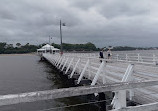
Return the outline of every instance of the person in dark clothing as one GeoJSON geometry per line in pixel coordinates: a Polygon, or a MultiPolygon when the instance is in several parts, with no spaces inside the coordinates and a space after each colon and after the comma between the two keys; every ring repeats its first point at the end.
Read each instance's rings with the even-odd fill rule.
{"type": "Polygon", "coordinates": [[[104,58],[103,55],[103,51],[100,51],[100,58],[104,58]]]}
{"type": "Polygon", "coordinates": [[[104,93],[102,92],[100,93],[99,94],[99,101],[103,101],[101,102],[100,103],[100,111],[106,111],[106,100],[105,102],[106,98],[106,97],[104,93]]]}
{"type": "MultiPolygon", "coordinates": [[[[103,48],[102,51],[100,51],[99,55],[101,56],[99,58],[103,59],[104,58],[103,53],[103,48]]],[[[102,62],[102,60],[99,61],[102,62]]]]}

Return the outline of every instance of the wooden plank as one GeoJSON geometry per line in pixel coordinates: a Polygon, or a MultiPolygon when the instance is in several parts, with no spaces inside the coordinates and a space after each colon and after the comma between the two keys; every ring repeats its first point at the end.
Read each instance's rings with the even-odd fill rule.
{"type": "Polygon", "coordinates": [[[57,89],[53,90],[41,91],[25,93],[18,94],[4,95],[0,96],[0,106],[4,105],[19,104],[17,103],[31,102],[43,100],[53,99],[67,97],[83,95],[96,93],[110,91],[124,90],[127,89],[139,88],[151,86],[158,85],[158,81],[149,81],[141,82],[143,81],[139,81],[137,82],[129,82],[131,83],[123,82],[119,83],[107,84],[100,86],[91,86],[75,87],[69,88],[57,89]]]}
{"type": "Polygon", "coordinates": [[[132,106],[124,108],[112,110],[110,111],[155,111],[153,110],[157,111],[158,109],[158,102],[154,103],[147,104],[136,106],[132,106]]]}

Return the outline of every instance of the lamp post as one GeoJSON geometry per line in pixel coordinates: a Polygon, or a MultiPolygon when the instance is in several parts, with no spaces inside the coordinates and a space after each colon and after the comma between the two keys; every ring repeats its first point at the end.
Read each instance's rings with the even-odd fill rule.
{"type": "Polygon", "coordinates": [[[49,37],[49,46],[50,44],[50,35],[49,37]]]}
{"type": "Polygon", "coordinates": [[[49,40],[50,50],[50,54],[51,52],[51,46],[50,39],[51,39],[53,38],[49,36],[49,40]]]}
{"type": "Polygon", "coordinates": [[[63,50],[62,41],[62,27],[61,29],[62,26],[66,26],[64,22],[63,24],[60,19],[60,34],[61,43],[61,47],[60,51],[61,55],[63,54],[63,50]]]}

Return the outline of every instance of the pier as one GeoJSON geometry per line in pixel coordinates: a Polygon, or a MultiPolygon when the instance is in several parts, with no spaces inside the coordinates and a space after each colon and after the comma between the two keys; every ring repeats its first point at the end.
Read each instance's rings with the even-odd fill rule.
{"type": "Polygon", "coordinates": [[[53,99],[67,97],[83,95],[92,94],[96,96],[100,93],[105,93],[109,91],[115,95],[111,101],[112,111],[137,111],[135,110],[144,111],[150,111],[158,109],[158,75],[157,56],[155,55],[148,57],[142,56],[139,54],[133,57],[129,55],[121,56],[117,54],[112,56],[114,57],[110,59],[102,59],[98,57],[98,53],[65,53],[61,56],[59,53],[53,54],[54,53],[44,52],[41,57],[49,62],[58,70],[59,70],[60,74],[64,75],[68,77],[68,79],[74,79],[75,83],[78,87],[67,88],[50,90],[25,93],[20,94],[2,95],[0,97],[0,106],[6,105],[17,104],[25,102],[33,102],[43,100],[53,99]],[[132,101],[138,103],[137,106],[131,106],[127,105],[127,101],[132,101]]]}
{"type": "MultiPolygon", "coordinates": [[[[78,77],[76,81],[77,84],[80,84],[82,81],[91,80],[90,86],[91,85],[101,85],[109,83],[126,82],[137,81],[141,81],[158,80],[158,69],[156,64],[154,63],[157,61],[149,62],[130,61],[126,61],[115,59],[109,59],[111,60],[106,59],[102,59],[102,63],[101,61],[100,63],[100,59],[96,57],[88,57],[89,54],[73,54],[67,53],[62,56],[56,55],[47,54],[43,54],[44,57],[55,66],[59,69],[65,73],[62,74],[68,74],[70,78],[76,77],[77,76],[78,77]]],[[[155,87],[151,87],[140,89],[142,88],[131,90],[125,92],[129,92],[127,96],[131,100],[136,101],[141,104],[145,104],[155,102],[157,102],[157,95],[158,89],[157,91],[157,86],[153,86],[155,87]]],[[[118,96],[119,92],[115,92],[115,97],[118,96]]],[[[118,106],[114,107],[117,108],[117,107],[118,106]]],[[[114,100],[113,103],[114,105],[114,100]]]]}

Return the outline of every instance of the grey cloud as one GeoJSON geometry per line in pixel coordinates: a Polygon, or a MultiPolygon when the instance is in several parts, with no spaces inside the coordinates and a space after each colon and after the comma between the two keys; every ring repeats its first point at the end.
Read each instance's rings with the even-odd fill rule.
{"type": "Polygon", "coordinates": [[[102,3],[102,1],[92,0],[69,0],[70,2],[69,1],[70,6],[74,7],[79,8],[82,10],[88,10],[88,9],[97,5],[101,3],[102,3]]]}
{"type": "Polygon", "coordinates": [[[99,8],[99,12],[105,16],[107,18],[113,18],[119,16],[138,16],[136,15],[140,16],[145,14],[149,14],[150,10],[149,8],[150,2],[151,1],[141,0],[139,1],[135,0],[129,1],[131,0],[112,0],[110,1],[108,0],[104,2],[101,6],[101,8],[99,8]]]}
{"type": "Polygon", "coordinates": [[[4,10],[0,10],[0,18],[10,20],[14,20],[15,18],[15,16],[11,13],[8,11],[4,10]]]}
{"type": "Polygon", "coordinates": [[[62,27],[63,33],[63,42],[74,43],[79,43],[92,42],[100,47],[111,45],[119,45],[142,46],[157,46],[158,24],[157,17],[158,17],[157,13],[158,7],[155,5],[157,2],[153,0],[150,1],[146,0],[131,0],[133,1],[125,0],[106,0],[106,1],[88,0],[52,0],[0,0],[0,41],[8,41],[14,43],[18,42],[25,43],[29,42],[32,43],[37,44],[45,42],[48,42],[48,37],[49,35],[53,37],[52,42],[60,43],[59,26],[59,22],[60,18],[65,24],[66,22],[66,27],[62,27]]]}

